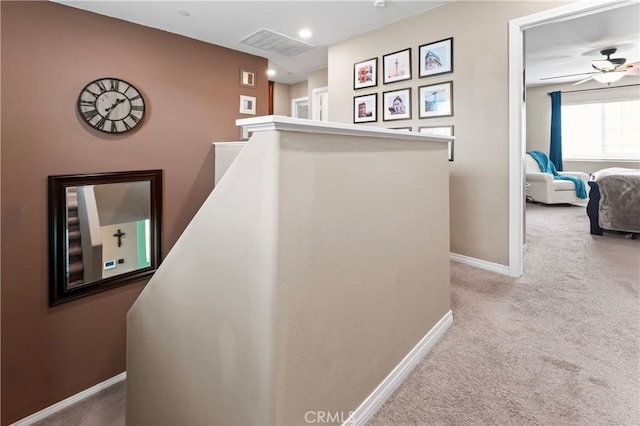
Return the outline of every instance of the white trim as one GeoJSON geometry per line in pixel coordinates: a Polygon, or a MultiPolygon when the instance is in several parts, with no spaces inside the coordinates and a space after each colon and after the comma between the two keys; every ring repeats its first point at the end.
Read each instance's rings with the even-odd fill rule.
{"type": "Polygon", "coordinates": [[[241,147],[245,145],[246,145],[247,141],[236,141],[232,142],[213,142],[212,144],[216,147],[241,147]]]}
{"type": "Polygon", "coordinates": [[[448,143],[449,140],[455,140],[454,136],[437,135],[430,133],[408,132],[400,132],[396,130],[379,127],[365,126],[354,124],[310,120],[281,116],[260,116],[260,117],[240,119],[236,120],[236,126],[241,126],[251,132],[278,130],[297,132],[328,134],[335,134],[349,136],[367,136],[371,138],[386,138],[428,142],[437,142],[448,143]]]}
{"type": "Polygon", "coordinates": [[[126,379],[126,372],[122,372],[122,373],[95,385],[70,397],[33,414],[14,423],[9,426],[27,426],[44,419],[72,405],[85,399],[126,379]]]}
{"type": "Polygon", "coordinates": [[[524,206],[525,200],[524,183],[525,128],[525,102],[523,102],[525,86],[523,73],[524,65],[524,59],[522,30],[510,21],[509,26],[509,161],[509,216],[508,220],[509,236],[509,264],[507,274],[511,276],[518,277],[523,274],[523,255],[522,251],[524,228],[524,206]]]}
{"type": "Polygon", "coordinates": [[[524,180],[524,154],[526,137],[524,136],[525,122],[524,107],[521,95],[524,88],[523,74],[524,66],[523,30],[554,22],[558,22],[605,11],[638,3],[638,0],[592,0],[573,3],[509,21],[509,161],[509,275],[516,277],[521,276],[523,272],[523,258],[522,245],[524,229],[524,198],[523,194],[524,180]]]}
{"type": "Polygon", "coordinates": [[[450,309],[441,319],[405,357],[365,400],[350,416],[342,425],[360,425],[365,423],[372,418],[378,410],[415,367],[443,336],[446,331],[453,323],[453,317],[450,309]]]}
{"type": "Polygon", "coordinates": [[[305,97],[295,98],[291,100],[291,115],[293,118],[297,118],[308,119],[308,117],[298,117],[298,107],[299,105],[303,105],[306,103],[307,107],[309,107],[309,100],[308,96],[305,97]]]}
{"type": "Polygon", "coordinates": [[[328,86],[312,89],[312,119],[322,121],[328,121],[328,105],[320,105],[320,100],[322,99],[322,95],[326,92],[328,96],[329,89],[328,86]],[[322,115],[323,119],[321,120],[319,111],[322,111],[322,115]]]}
{"type": "Polygon", "coordinates": [[[510,275],[510,269],[508,266],[483,260],[462,255],[454,253],[450,253],[450,259],[458,262],[482,269],[506,275],[510,275]]]}

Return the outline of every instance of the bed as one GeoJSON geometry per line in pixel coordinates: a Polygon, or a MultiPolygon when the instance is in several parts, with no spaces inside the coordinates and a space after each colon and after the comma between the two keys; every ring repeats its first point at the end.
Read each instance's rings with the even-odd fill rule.
{"type": "Polygon", "coordinates": [[[590,187],[589,200],[587,207],[587,214],[590,220],[590,233],[596,235],[603,235],[603,231],[615,231],[634,235],[640,233],[640,170],[636,169],[616,168],[607,168],[593,173],[588,183],[590,187]]]}

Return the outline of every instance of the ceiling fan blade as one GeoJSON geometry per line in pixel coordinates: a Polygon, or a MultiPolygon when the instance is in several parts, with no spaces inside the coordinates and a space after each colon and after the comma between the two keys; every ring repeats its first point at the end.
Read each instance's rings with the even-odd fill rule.
{"type": "Polygon", "coordinates": [[[584,83],[594,78],[595,75],[600,74],[598,73],[593,73],[595,74],[591,76],[587,78],[577,82],[573,84],[574,86],[577,85],[584,83]]]}
{"type": "Polygon", "coordinates": [[[640,75],[640,62],[633,62],[635,63],[630,63],[621,67],[618,68],[618,70],[625,70],[627,71],[627,75],[640,75]]]}
{"type": "Polygon", "coordinates": [[[584,72],[586,73],[581,73],[565,75],[557,76],[550,77],[540,78],[540,80],[545,80],[561,78],[570,77],[576,76],[583,75],[597,74],[597,72],[584,72]]]}

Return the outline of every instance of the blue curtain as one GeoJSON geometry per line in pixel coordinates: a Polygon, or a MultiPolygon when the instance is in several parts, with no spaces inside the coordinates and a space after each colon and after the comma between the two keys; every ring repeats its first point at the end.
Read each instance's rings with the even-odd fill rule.
{"type": "Polygon", "coordinates": [[[562,154],[562,136],[561,113],[561,91],[550,92],[551,100],[551,124],[550,147],[550,153],[549,157],[552,163],[554,164],[557,171],[563,171],[562,154]]]}

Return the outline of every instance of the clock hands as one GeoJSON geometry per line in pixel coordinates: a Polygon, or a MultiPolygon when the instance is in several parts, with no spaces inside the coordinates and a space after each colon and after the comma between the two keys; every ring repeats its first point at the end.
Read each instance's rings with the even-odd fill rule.
{"type": "Polygon", "coordinates": [[[105,118],[108,118],[110,114],[116,106],[125,101],[125,99],[117,99],[116,102],[109,107],[105,109],[105,111],[107,114],[105,118]]]}

